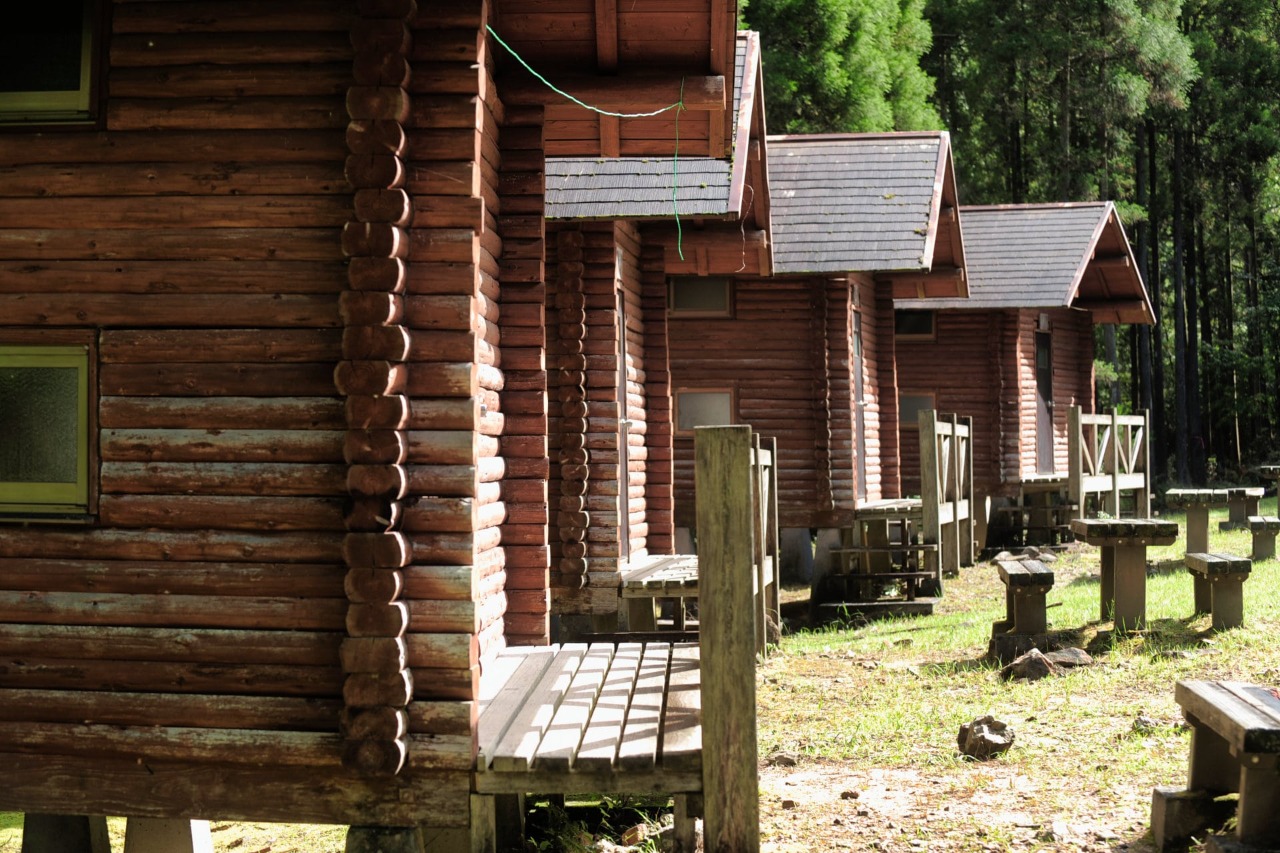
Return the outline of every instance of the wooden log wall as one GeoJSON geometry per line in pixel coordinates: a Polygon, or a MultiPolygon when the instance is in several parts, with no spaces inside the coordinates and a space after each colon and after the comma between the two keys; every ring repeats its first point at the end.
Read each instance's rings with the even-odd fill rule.
{"type": "MultiPolygon", "coordinates": [[[[878,300],[884,298],[878,285],[869,275],[851,274],[850,279],[850,309],[861,315],[861,329],[863,333],[863,447],[867,457],[867,493],[855,499],[875,501],[884,496],[884,454],[887,448],[896,453],[897,444],[882,438],[888,433],[896,433],[891,424],[884,421],[884,403],[881,396],[881,375],[884,364],[893,369],[893,350],[879,332],[878,316],[885,307],[878,300]]],[[[849,352],[850,378],[854,367],[854,353],[849,352]]],[[[849,398],[850,412],[854,411],[854,394],[850,391],[849,398]]],[[[853,476],[858,476],[858,460],[855,455],[853,476]]],[[[848,327],[852,335],[852,317],[848,327]]]]}
{"type": "Polygon", "coordinates": [[[1046,312],[1024,309],[1017,312],[1016,321],[1017,338],[1020,428],[1019,456],[1020,476],[1037,472],[1036,443],[1035,332],[1040,313],[1048,313],[1051,338],[1054,448],[1055,471],[1065,475],[1069,468],[1067,412],[1072,405],[1079,405],[1086,414],[1094,411],[1093,376],[1094,336],[1092,320],[1087,312],[1064,309],[1056,309],[1046,312]]]}
{"type": "MultiPolygon", "coordinates": [[[[730,389],[734,392],[737,422],[751,425],[756,432],[778,438],[779,465],[778,490],[780,524],[784,527],[811,527],[818,507],[816,455],[818,416],[813,391],[817,373],[811,341],[815,322],[811,301],[812,285],[808,279],[769,279],[741,278],[733,279],[733,318],[668,318],[671,380],[674,396],[682,389],[730,389]]],[[[692,432],[678,432],[674,437],[674,487],[677,525],[691,527],[694,496],[692,432]]]]}
{"type": "Polygon", "coordinates": [[[826,281],[827,317],[827,376],[830,411],[828,425],[831,462],[831,510],[854,508],[856,488],[856,455],[853,389],[852,384],[854,365],[852,343],[854,302],[856,287],[846,277],[826,281]]]}
{"type": "Polygon", "coordinates": [[[543,111],[540,107],[508,108],[501,132],[501,214],[499,222],[504,240],[500,272],[501,294],[501,363],[504,381],[501,403],[504,422],[500,448],[506,469],[501,488],[507,516],[501,530],[506,562],[507,612],[505,618],[505,637],[510,644],[544,644],[550,641],[549,469],[546,351],[545,219],[544,214],[545,156],[543,152],[543,111]]]}
{"type": "Polygon", "coordinates": [[[475,685],[482,652],[501,647],[507,596],[501,525],[504,521],[497,289],[499,280],[497,129],[505,117],[493,89],[482,32],[486,4],[388,0],[268,0],[252,3],[118,1],[114,6],[104,129],[38,134],[7,127],[0,137],[0,339],[25,342],[87,335],[97,356],[98,517],[88,525],[0,526],[0,760],[6,771],[0,809],[342,822],[466,826],[475,685]]]}
{"type": "Polygon", "coordinates": [[[547,342],[552,396],[558,403],[550,413],[550,450],[559,464],[552,469],[550,490],[559,500],[551,560],[560,569],[553,581],[553,610],[560,613],[602,615],[616,613],[620,563],[628,556],[643,556],[649,547],[646,507],[647,425],[645,313],[641,298],[640,237],[635,228],[624,223],[557,224],[554,242],[554,275],[549,283],[547,310],[559,335],[547,342]],[[626,454],[620,452],[622,436],[619,351],[623,333],[626,337],[626,412],[631,423],[626,454]],[[621,326],[618,299],[625,300],[626,329],[621,326]],[[624,511],[630,540],[622,542],[624,511]]]}
{"type": "Polygon", "coordinates": [[[507,468],[499,449],[505,422],[500,399],[504,387],[499,342],[502,242],[498,225],[501,189],[499,133],[505,114],[492,80],[492,56],[486,36],[487,3],[421,2],[413,22],[404,184],[414,206],[406,248],[408,267],[403,320],[411,339],[406,390],[411,399],[406,457],[411,475],[402,527],[413,550],[404,593],[409,605],[409,665],[414,675],[414,704],[453,700],[470,702],[476,695],[481,660],[505,647],[503,617],[508,605],[502,526],[508,518],[501,483],[507,468]]]}
{"type": "Polygon", "coordinates": [[[867,406],[868,498],[873,499],[891,499],[903,496],[901,481],[898,399],[898,387],[894,327],[894,304],[892,298],[892,285],[878,280],[873,286],[859,286],[863,318],[863,339],[867,376],[867,406]]]}
{"type": "Polygon", "coordinates": [[[351,39],[355,51],[352,87],[348,90],[347,175],[355,193],[355,219],[344,228],[343,246],[348,258],[348,290],[342,294],[343,338],[341,360],[334,375],[338,392],[346,396],[347,433],[344,449],[349,497],[343,553],[348,569],[344,584],[348,599],[347,634],[340,651],[345,680],[342,730],[346,740],[343,763],[362,772],[395,775],[407,759],[408,707],[414,692],[407,651],[408,604],[401,599],[405,581],[403,568],[412,561],[412,550],[400,528],[410,483],[406,465],[409,397],[404,394],[411,333],[402,323],[406,279],[405,250],[412,205],[403,183],[405,143],[404,126],[409,111],[407,54],[411,41],[406,19],[412,10],[401,7],[398,15],[368,14],[355,24],[351,39]]]}
{"type": "Polygon", "coordinates": [[[643,242],[641,254],[641,302],[644,325],[645,409],[646,415],[645,444],[648,455],[644,488],[645,519],[648,526],[647,551],[652,554],[674,554],[675,540],[673,473],[674,450],[673,445],[674,426],[667,312],[667,282],[664,266],[666,251],[660,246],[643,242]]]}
{"type": "MultiPolygon", "coordinates": [[[[1006,393],[1002,380],[1002,352],[998,344],[1004,333],[1005,312],[997,311],[940,311],[935,314],[935,338],[931,340],[898,339],[896,349],[900,392],[904,394],[934,394],[935,410],[973,418],[972,444],[975,494],[986,497],[1003,494],[1001,479],[1002,396],[1006,393]]],[[[919,438],[917,425],[905,422],[900,425],[903,490],[907,494],[920,494],[919,438]]]]}

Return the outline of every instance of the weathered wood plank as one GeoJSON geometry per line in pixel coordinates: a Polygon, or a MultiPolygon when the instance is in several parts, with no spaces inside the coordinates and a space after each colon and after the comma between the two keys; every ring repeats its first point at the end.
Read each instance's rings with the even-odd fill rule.
{"type": "Polygon", "coordinates": [[[583,644],[567,644],[561,647],[554,660],[529,694],[525,704],[495,748],[490,765],[494,771],[524,771],[530,768],[539,745],[551,722],[560,701],[572,682],[573,677],[586,653],[587,646],[583,644]]]}
{"type": "Polygon", "coordinates": [[[346,494],[346,467],[338,464],[324,465],[293,463],[235,463],[105,462],[101,466],[100,487],[103,494],[233,495],[306,496],[333,496],[346,494]]]}
{"type": "Polygon", "coordinates": [[[622,739],[623,729],[645,647],[637,643],[625,643],[618,646],[586,730],[573,763],[574,770],[603,771],[613,767],[622,739]]]}
{"type": "Polygon", "coordinates": [[[482,771],[488,770],[498,745],[508,733],[510,725],[527,702],[529,694],[539,683],[548,666],[554,661],[556,653],[549,648],[529,651],[511,652],[497,658],[495,672],[486,674],[485,678],[501,684],[488,699],[482,698],[477,731],[478,750],[476,768],[482,771]]]}
{"type": "Polygon", "coordinates": [[[340,695],[343,674],[337,665],[326,667],[280,665],[98,660],[79,661],[49,658],[25,657],[6,659],[0,667],[0,688],[13,688],[70,691],[134,691],[146,693],[188,693],[309,697],[332,697],[340,695]]]}
{"type": "Polygon", "coordinates": [[[168,662],[188,664],[218,663],[237,665],[273,664],[333,668],[343,634],[337,632],[271,631],[228,629],[180,629],[149,627],[144,628],[48,624],[9,624],[0,631],[0,655],[35,659],[44,658],[75,662],[96,660],[168,662]]]}
{"type": "Polygon", "coordinates": [[[320,534],[316,532],[259,534],[241,531],[227,532],[205,530],[177,532],[121,530],[10,530],[0,538],[0,557],[42,558],[201,561],[240,560],[248,562],[276,561],[286,563],[341,562],[342,533],[320,534]]]}
{"type": "Polygon", "coordinates": [[[146,398],[104,396],[100,398],[99,423],[105,429],[143,429],[214,430],[237,429],[251,423],[259,430],[331,432],[330,440],[336,440],[337,432],[346,426],[342,400],[329,397],[285,397],[275,398],[229,397],[194,399],[187,397],[168,397],[146,398]]]}
{"type": "Polygon", "coordinates": [[[565,771],[572,767],[576,753],[605,679],[615,648],[604,644],[593,644],[580,664],[568,689],[561,700],[549,727],[539,746],[533,762],[535,769],[548,772],[565,771]]]}
{"type": "Polygon", "coordinates": [[[281,729],[297,731],[332,732],[342,703],[331,699],[234,696],[210,694],[177,694],[124,692],[31,690],[11,688],[5,691],[5,702],[0,704],[0,720],[12,722],[76,723],[92,725],[192,727],[238,729],[281,729]]]}
{"type": "Polygon", "coordinates": [[[344,432],[329,430],[156,429],[104,429],[101,436],[101,456],[104,461],[243,462],[298,462],[335,463],[343,461],[344,432]]]}
{"type": "Polygon", "coordinates": [[[651,643],[646,645],[637,675],[629,711],[618,749],[618,767],[623,770],[651,768],[656,765],[667,674],[670,660],[670,647],[666,644],[651,643]]]}
{"type": "Polygon", "coordinates": [[[9,753],[0,755],[8,783],[0,791],[0,807],[8,811],[36,811],[53,801],[75,814],[133,814],[148,817],[178,818],[201,812],[209,801],[218,803],[220,816],[229,819],[413,826],[424,813],[434,814],[434,825],[465,827],[470,774],[458,771],[406,772],[392,780],[370,778],[339,768],[247,766],[188,762],[139,762],[134,758],[115,760],[9,753]]]}
{"type": "Polygon", "coordinates": [[[121,593],[203,594],[212,591],[228,596],[340,597],[344,570],[342,564],[306,563],[197,562],[160,560],[140,561],[102,559],[70,560],[28,558],[0,558],[0,587],[13,590],[121,593]]]}
{"type": "MultiPolygon", "coordinates": [[[[23,294],[158,294],[338,294],[347,287],[346,266],[338,261],[260,261],[247,265],[238,261],[186,260],[85,261],[57,259],[44,262],[14,261],[0,263],[0,294],[23,294]]],[[[142,317],[133,326],[148,325],[142,317]]]]}
{"type": "Polygon", "coordinates": [[[348,603],[345,599],[304,599],[239,597],[208,595],[156,595],[102,593],[22,592],[0,591],[0,620],[14,623],[242,628],[249,629],[342,631],[345,627],[348,603]]]}

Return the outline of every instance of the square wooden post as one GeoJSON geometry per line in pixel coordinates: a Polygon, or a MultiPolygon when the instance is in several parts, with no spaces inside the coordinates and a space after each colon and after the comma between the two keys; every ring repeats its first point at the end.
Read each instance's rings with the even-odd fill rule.
{"type": "Polygon", "coordinates": [[[759,850],[759,820],[755,670],[755,632],[752,583],[753,517],[752,439],[750,426],[702,427],[695,431],[695,473],[698,553],[700,580],[700,632],[702,679],[704,837],[706,850],[751,853],[759,850]]]}
{"type": "Polygon", "coordinates": [[[1186,553],[1204,553],[1208,551],[1209,508],[1207,504],[1197,502],[1188,504],[1186,508],[1186,553]]]}

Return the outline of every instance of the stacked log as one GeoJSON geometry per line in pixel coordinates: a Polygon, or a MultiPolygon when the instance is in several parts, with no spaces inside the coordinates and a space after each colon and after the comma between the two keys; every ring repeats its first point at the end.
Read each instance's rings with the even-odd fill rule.
{"type": "Polygon", "coordinates": [[[648,526],[647,547],[652,554],[674,553],[673,422],[672,392],[667,319],[667,282],[664,266],[665,251],[661,246],[644,243],[641,253],[641,304],[645,330],[645,366],[644,403],[647,419],[644,441],[648,456],[643,490],[645,519],[648,526]]]}
{"type": "Polygon", "coordinates": [[[544,644],[550,641],[549,520],[547,480],[549,476],[545,306],[545,220],[544,215],[545,155],[543,151],[543,111],[541,107],[508,107],[500,135],[502,211],[499,221],[504,239],[500,270],[501,292],[501,334],[504,389],[500,399],[505,418],[501,449],[507,466],[501,489],[508,516],[501,532],[506,554],[508,611],[505,617],[505,633],[508,644],[544,644]]]}
{"type": "Polygon", "coordinates": [[[414,689],[405,640],[410,611],[401,597],[405,582],[402,569],[411,562],[411,548],[399,528],[409,483],[407,469],[409,400],[405,394],[410,337],[402,321],[411,202],[404,188],[405,122],[409,114],[407,55],[411,39],[406,21],[415,12],[411,0],[401,3],[365,3],[363,19],[352,29],[354,84],[348,92],[347,177],[355,192],[355,220],[344,228],[343,249],[349,258],[348,291],[342,294],[343,357],[333,377],[339,392],[346,395],[347,436],[345,446],[349,500],[343,556],[348,568],[344,586],[350,603],[346,615],[347,638],[342,641],[344,765],[369,773],[395,775],[407,758],[408,708],[414,689]]]}
{"type": "Polygon", "coordinates": [[[590,454],[587,447],[588,419],[586,356],[583,349],[587,335],[582,253],[584,234],[578,229],[566,229],[557,234],[558,290],[555,296],[556,324],[558,343],[556,392],[560,418],[558,462],[559,466],[560,494],[556,519],[560,546],[558,586],[571,590],[587,587],[588,561],[587,529],[590,523],[587,505],[590,454]]]}

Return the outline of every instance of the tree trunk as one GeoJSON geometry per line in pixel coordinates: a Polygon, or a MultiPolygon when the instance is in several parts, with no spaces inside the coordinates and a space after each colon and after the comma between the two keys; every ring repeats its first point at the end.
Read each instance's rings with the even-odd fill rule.
{"type": "Polygon", "coordinates": [[[1187,326],[1186,319],[1183,204],[1183,184],[1184,132],[1179,129],[1173,131],[1174,153],[1172,164],[1173,249],[1174,319],[1175,448],[1175,479],[1180,484],[1190,483],[1189,452],[1189,414],[1187,388],[1187,326]]]}
{"type": "Polygon", "coordinates": [[[1150,271],[1147,279],[1155,320],[1151,331],[1152,347],[1152,404],[1151,413],[1154,438],[1152,445],[1154,461],[1154,472],[1157,479],[1168,480],[1169,474],[1168,464],[1170,443],[1166,420],[1165,386],[1164,337],[1162,322],[1162,286],[1160,264],[1160,249],[1158,161],[1158,139],[1154,119],[1146,120],[1146,137],[1148,142],[1149,192],[1151,200],[1149,211],[1150,227],[1150,271]]]}
{"type": "MultiPolygon", "coordinates": [[[[1137,141],[1138,145],[1135,171],[1137,203],[1147,210],[1147,219],[1139,223],[1137,229],[1137,261],[1139,272],[1147,286],[1149,296],[1151,292],[1150,253],[1152,225],[1152,203],[1147,180],[1147,159],[1154,157],[1148,139],[1148,129],[1145,123],[1138,128],[1137,141]]],[[[1137,327],[1138,341],[1138,392],[1135,396],[1138,408],[1151,412],[1154,419],[1152,360],[1152,326],[1142,325],[1137,327]]],[[[1155,297],[1151,296],[1153,302],[1157,301],[1155,297]]]]}

